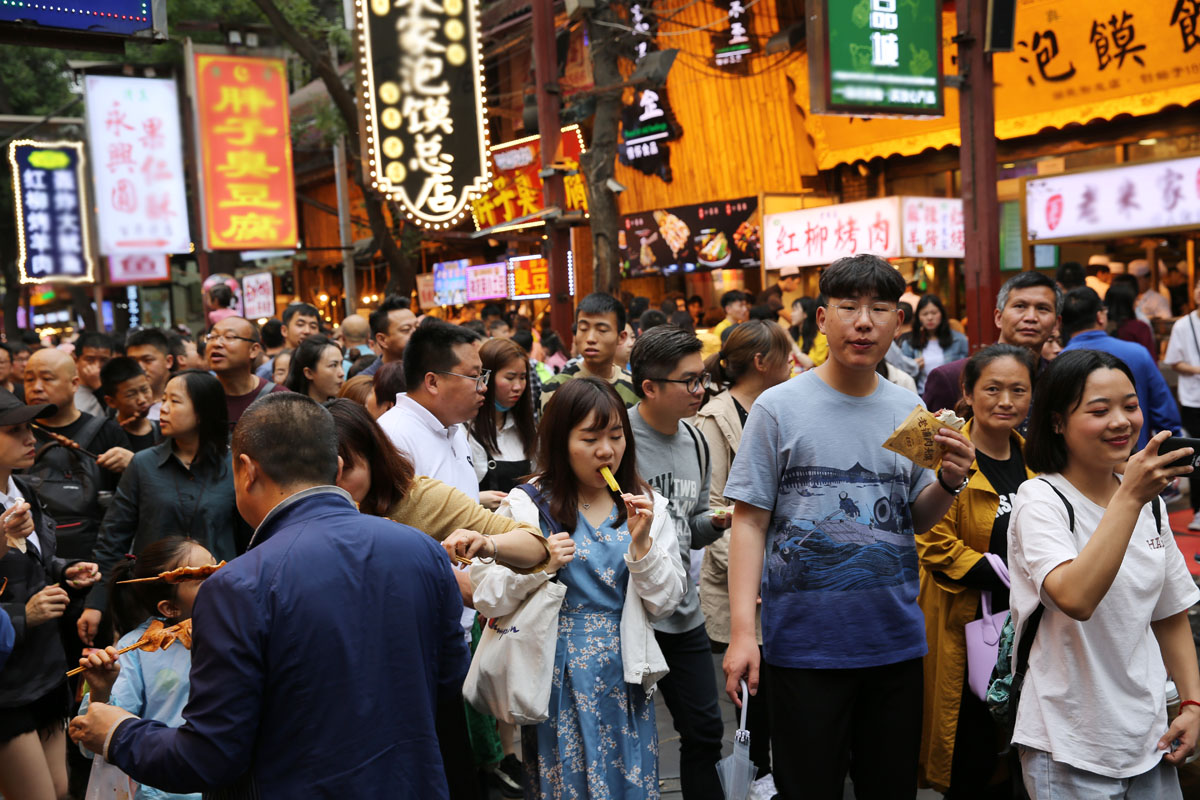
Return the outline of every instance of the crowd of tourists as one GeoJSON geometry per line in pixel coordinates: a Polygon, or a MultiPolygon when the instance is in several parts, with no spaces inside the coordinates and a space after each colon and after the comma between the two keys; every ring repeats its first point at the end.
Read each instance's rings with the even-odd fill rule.
{"type": "Polygon", "coordinates": [[[1189,479],[1192,510],[1200,507],[1188,446],[1168,452],[1172,438],[1200,430],[1200,312],[1180,316],[1164,349],[1156,341],[1146,287],[1099,281],[1068,264],[1057,277],[1023,271],[1004,282],[993,310],[998,343],[975,349],[937,295],[919,295],[887,261],[861,254],[825,268],[817,296],[794,299],[800,276],[787,270],[762,297],[727,291],[716,314],[681,296],[661,303],[594,293],[577,302],[571,347],[517,311],[495,306],[459,324],[418,314],[399,296],[328,331],[315,307],[295,302],[263,326],[230,312],[215,315],[203,336],[148,328],[47,343],[30,334],[0,346],[0,518],[7,545],[0,567],[0,794],[7,800],[113,796],[164,798],[545,798],[658,798],[662,749],[677,747],[684,800],[725,799],[718,766],[728,749],[720,693],[746,707],[755,798],[842,798],[848,777],[858,798],[911,798],[924,786],[956,798],[1181,797],[1177,768],[1195,751],[1200,730],[1200,673],[1187,612],[1200,597],[1170,527],[1166,505],[1189,479]],[[939,414],[933,470],[883,445],[920,405],[966,419],[961,427],[939,414]],[[660,743],[654,710],[658,691],[678,738],[660,743]],[[983,653],[972,630],[1008,627],[983,653]],[[1174,392],[1159,362],[1179,375],[1174,392]]]}

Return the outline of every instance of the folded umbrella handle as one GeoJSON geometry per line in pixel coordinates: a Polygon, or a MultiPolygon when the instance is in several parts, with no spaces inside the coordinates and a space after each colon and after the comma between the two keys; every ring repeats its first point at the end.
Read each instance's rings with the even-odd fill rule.
{"type": "Polygon", "coordinates": [[[749,697],[748,686],[745,680],[740,680],[741,692],[742,696],[741,713],[739,730],[746,730],[747,722],[747,713],[749,697]]]}

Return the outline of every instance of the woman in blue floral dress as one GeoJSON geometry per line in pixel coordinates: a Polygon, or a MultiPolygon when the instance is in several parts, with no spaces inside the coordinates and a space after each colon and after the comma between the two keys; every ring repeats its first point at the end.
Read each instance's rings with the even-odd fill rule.
{"type": "Polygon", "coordinates": [[[523,747],[527,776],[526,796],[550,800],[658,798],[658,747],[652,694],[655,682],[668,671],[650,628],[650,620],[669,615],[682,599],[685,577],[672,527],[667,524],[666,501],[637,476],[631,430],[623,402],[607,383],[579,377],[556,391],[541,422],[539,463],[543,468],[535,479],[537,501],[519,487],[510,493],[501,511],[520,521],[541,524],[552,545],[569,538],[575,545],[575,559],[556,576],[567,588],[560,615],[548,716],[541,724],[523,728],[523,747]],[[639,492],[610,492],[599,468],[609,466],[621,487],[639,492]],[[557,524],[549,531],[538,509],[539,501],[557,524]]]}

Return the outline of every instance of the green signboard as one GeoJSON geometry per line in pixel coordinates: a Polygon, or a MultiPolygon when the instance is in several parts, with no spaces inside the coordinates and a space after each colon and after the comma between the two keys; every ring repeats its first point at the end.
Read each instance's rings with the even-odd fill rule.
{"type": "Polygon", "coordinates": [[[944,114],[942,76],[942,0],[807,0],[811,103],[814,113],[878,117],[940,117],[944,114]]]}

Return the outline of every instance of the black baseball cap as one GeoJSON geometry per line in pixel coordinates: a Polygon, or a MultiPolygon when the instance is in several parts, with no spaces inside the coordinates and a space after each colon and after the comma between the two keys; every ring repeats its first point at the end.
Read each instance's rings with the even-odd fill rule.
{"type": "Polygon", "coordinates": [[[41,418],[52,416],[57,413],[57,407],[51,404],[27,405],[10,392],[0,388],[0,426],[7,426],[23,424],[41,418]]]}

